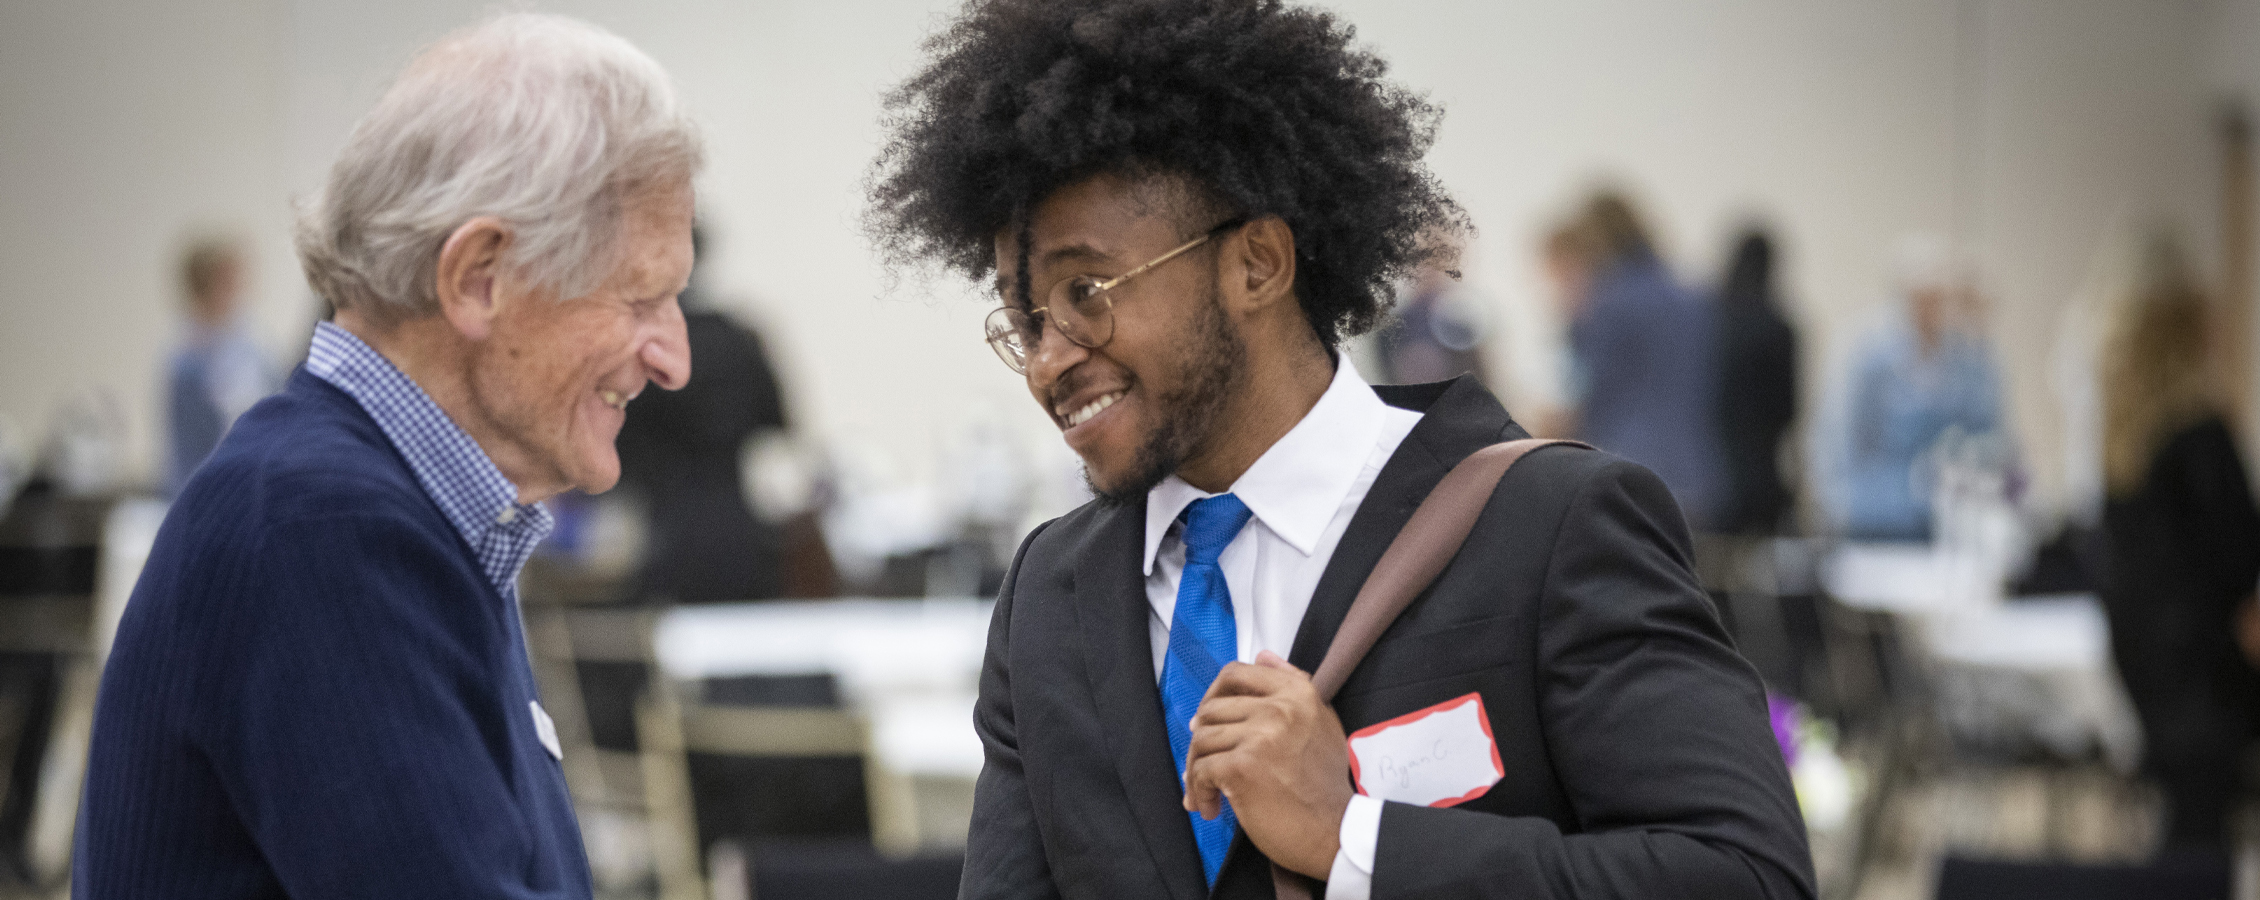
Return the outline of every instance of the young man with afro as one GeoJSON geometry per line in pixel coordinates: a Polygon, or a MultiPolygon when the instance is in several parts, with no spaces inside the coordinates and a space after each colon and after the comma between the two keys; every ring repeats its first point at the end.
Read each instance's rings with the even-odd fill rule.
{"type": "Polygon", "coordinates": [[[1382,551],[1445,472],[1478,448],[1528,436],[1476,381],[1369,387],[1338,348],[1384,316],[1393,279],[1449,258],[1468,221],[1422,163],[1441,113],[1385,77],[1385,66],[1332,14],[1269,0],[975,0],[927,45],[929,62],[890,98],[889,139],[874,168],[870,228],[897,264],[935,263],[997,286],[987,337],[1081,458],[1098,499],[1037,529],[1020,548],[995,609],[974,721],[985,748],[961,891],[964,898],[1253,898],[1273,895],[1272,863],[1325,883],[1326,897],[1810,897],[1814,890],[1804,832],[1756,675],[1732,647],[1690,570],[1687,527],[1665,488],[1649,471],[1604,453],[1562,447],[1535,451],[1501,481],[1459,555],[1383,636],[1329,706],[1308,679],[1382,551]]]}

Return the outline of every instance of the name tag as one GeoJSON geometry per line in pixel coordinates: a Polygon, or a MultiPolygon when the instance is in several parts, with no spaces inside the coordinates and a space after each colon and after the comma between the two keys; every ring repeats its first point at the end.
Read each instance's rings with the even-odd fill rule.
{"type": "Polygon", "coordinates": [[[529,705],[537,736],[546,750],[557,760],[562,761],[562,750],[553,719],[546,712],[537,701],[530,701],[529,705]]]}
{"type": "Polygon", "coordinates": [[[1361,729],[1348,737],[1350,764],[1359,793],[1382,800],[1443,808],[1480,797],[1505,774],[1479,692],[1470,694],[1361,729]]]}

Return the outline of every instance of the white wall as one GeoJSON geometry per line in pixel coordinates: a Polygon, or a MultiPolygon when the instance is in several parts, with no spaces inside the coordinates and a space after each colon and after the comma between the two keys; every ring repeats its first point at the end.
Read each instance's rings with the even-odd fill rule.
{"type": "MultiPolygon", "coordinates": [[[[1474,285],[1503,304],[1543,310],[1549,304],[1533,250],[1549,226],[1600,179],[1629,186],[1643,203],[1665,254],[1687,279],[1711,282],[1722,268],[1731,230],[1754,215],[1772,222],[1783,249],[1779,275],[1807,330],[1808,369],[1817,364],[1852,311],[1874,299],[1892,240],[1911,229],[1945,230],[1954,216],[1954,4],[1919,0],[1894,4],[1710,3],[1519,4],[1457,14],[1443,3],[1365,3],[1352,18],[1395,62],[1404,79],[1429,88],[1447,107],[1447,122],[1432,160],[1483,229],[1465,273],[1474,285]]],[[[1555,399],[1547,386],[1515,390],[1524,406],[1555,399]]],[[[1501,315],[1509,322],[1544,317],[1501,315]]]]}
{"type": "MultiPolygon", "coordinates": [[[[2053,485],[2053,412],[2039,372],[2047,323],[2079,283],[2112,217],[2169,215],[2209,242],[2208,105],[2223,81],[2252,84],[2256,0],[1917,0],[1888,4],[1770,0],[1467,3],[1436,0],[1339,0],[1333,3],[1412,85],[1429,91],[1448,111],[1432,163],[1482,228],[1466,272],[1502,308],[1543,298],[1530,250],[1545,224],[1598,175],[1619,178],[1647,200],[1668,252],[1689,278],[1712,279],[1730,226],[1756,211],[1781,227],[1786,271],[1819,384],[1862,308],[1879,301],[1892,240],[1913,229],[1953,232],[1980,254],[2019,419],[2046,485],[2053,485]]],[[[137,426],[154,421],[155,355],[166,340],[167,242],[180,225],[203,216],[242,221],[259,242],[261,320],[279,355],[307,318],[282,227],[287,196],[313,187],[348,128],[415,45],[480,14],[483,4],[433,1],[202,3],[166,19],[86,4],[0,10],[0,309],[5,317],[0,412],[36,424],[65,385],[99,380],[132,402],[137,426]]],[[[712,160],[701,198],[715,229],[714,284],[770,333],[802,421],[836,442],[865,448],[907,476],[928,468],[966,416],[996,417],[1055,453],[1057,440],[977,337],[982,308],[961,285],[890,285],[856,231],[863,179],[878,133],[879,93],[917,65],[917,43],[954,4],[946,0],[875,0],[863,3],[571,0],[542,7],[585,16],[636,40],[672,71],[708,133],[712,160]]]]}
{"type": "Polygon", "coordinates": [[[2054,502],[2064,478],[2058,382],[2048,368],[2068,308],[2088,285],[2098,259],[2119,250],[2138,232],[2161,224],[2180,230],[2201,265],[2210,266],[2217,237],[2211,97],[2201,86],[2199,60],[2192,50],[2205,30],[2203,9],[2191,3],[2129,4],[2097,0],[1993,0],[1974,10],[1969,41],[1982,61],[1965,93],[1974,122],[1961,164],[1968,180],[1964,235],[1981,264],[2014,425],[2025,445],[2042,502],[2054,502]]]}
{"type": "Polygon", "coordinates": [[[54,406],[67,395],[91,389],[106,390],[123,402],[135,460],[153,459],[149,439],[156,429],[159,367],[174,332],[180,293],[174,260],[183,228],[215,227],[239,230],[254,241],[255,310],[270,340],[282,339],[283,300],[302,280],[287,248],[281,98],[287,82],[280,55],[285,6],[265,0],[210,0],[180,4],[139,4],[109,0],[34,0],[0,4],[0,385],[0,415],[42,434],[54,406]]]}
{"type": "MultiPolygon", "coordinates": [[[[2248,121],[2260,128],[2260,0],[2208,0],[2206,14],[2202,56],[2206,89],[2218,103],[2242,105],[2248,121]]],[[[2260,448],[2260,410],[2250,410],[2244,446],[2248,462],[2260,448]]],[[[2260,398],[2260,367],[2255,367],[2251,397],[2260,398]]],[[[2260,233],[2255,234],[2250,252],[2255,260],[2260,260],[2260,233]]],[[[2255,317],[2255,333],[2248,337],[2260,348],[2260,317],[2255,317]]],[[[2256,154],[2253,165],[2260,168],[2260,154],[2256,154]]],[[[2260,182],[2260,172],[2255,172],[2255,180],[2260,182]]],[[[2247,298],[2258,303],[2260,298],[2247,298]]]]}

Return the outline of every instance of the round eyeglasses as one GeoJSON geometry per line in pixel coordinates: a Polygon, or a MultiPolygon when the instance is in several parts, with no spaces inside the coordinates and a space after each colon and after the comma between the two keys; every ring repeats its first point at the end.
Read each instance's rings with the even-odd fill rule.
{"type": "Polygon", "coordinates": [[[1008,305],[995,309],[985,319],[986,342],[1012,371],[1026,375],[1029,358],[1042,341],[1044,323],[1049,320],[1063,337],[1080,346],[1094,350],[1110,342],[1114,325],[1114,291],[1128,281],[1195,248],[1244,223],[1244,219],[1232,219],[1213,228],[1206,233],[1110,280],[1084,274],[1058,281],[1046,292],[1044,305],[1025,310],[1008,305]]]}

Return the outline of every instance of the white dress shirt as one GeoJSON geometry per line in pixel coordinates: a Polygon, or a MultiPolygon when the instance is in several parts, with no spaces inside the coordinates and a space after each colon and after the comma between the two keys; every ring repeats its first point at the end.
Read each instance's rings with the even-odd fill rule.
{"type": "MultiPolygon", "coordinates": [[[[1223,550],[1218,561],[1230,594],[1237,635],[1237,659],[1252,663],[1261,650],[1288,656],[1316,586],[1339,541],[1381,469],[1420,419],[1420,414],[1386,405],[1343,357],[1328,388],[1307,415],[1273,445],[1229,488],[1253,513],[1252,519],[1223,550]]],[[[1145,587],[1152,613],[1149,628],[1157,683],[1166,657],[1169,630],[1185,556],[1178,516],[1194,501],[1211,496],[1171,474],[1148,493],[1144,559],[1145,587]]],[[[1328,900],[1368,900],[1382,803],[1363,795],[1354,797],[1340,827],[1340,850],[1328,878],[1328,900]]]]}

